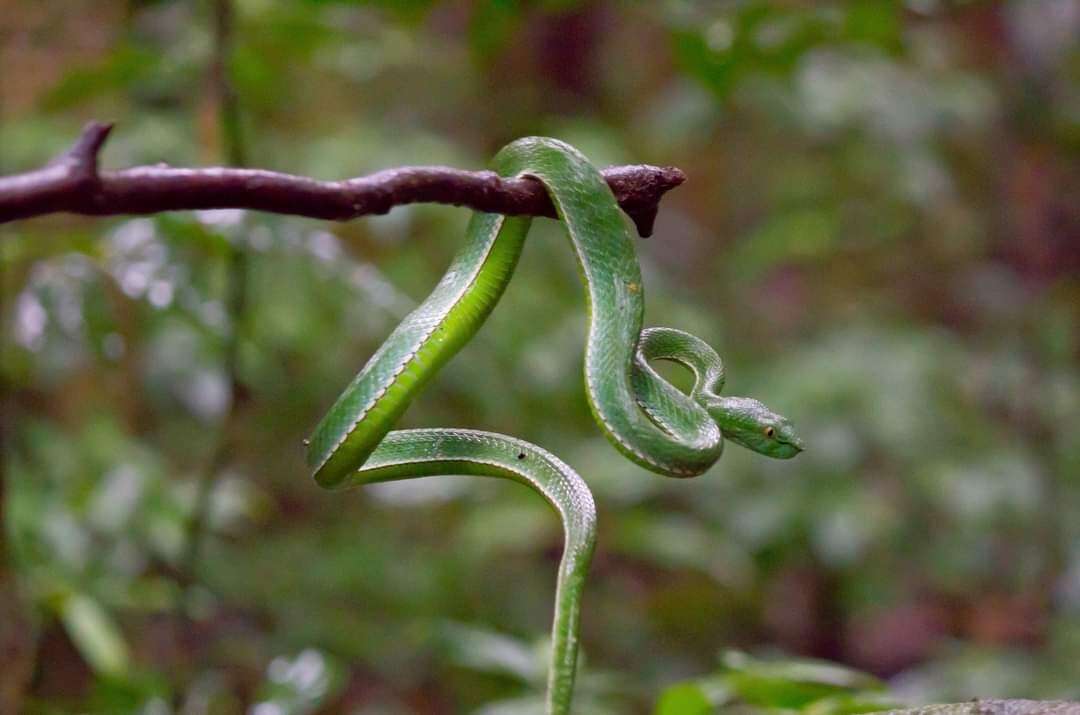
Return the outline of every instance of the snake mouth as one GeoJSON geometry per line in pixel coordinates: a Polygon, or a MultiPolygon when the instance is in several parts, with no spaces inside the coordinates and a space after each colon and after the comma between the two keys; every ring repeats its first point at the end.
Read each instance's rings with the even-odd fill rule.
{"type": "Polygon", "coordinates": [[[790,447],[796,451],[796,453],[802,453],[805,449],[805,445],[802,439],[797,437],[795,437],[790,440],[784,441],[782,443],[790,447]]]}

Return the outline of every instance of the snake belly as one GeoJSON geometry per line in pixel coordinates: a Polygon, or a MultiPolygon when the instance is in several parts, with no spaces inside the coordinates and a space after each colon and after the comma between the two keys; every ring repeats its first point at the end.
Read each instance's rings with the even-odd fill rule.
{"type": "MultiPolygon", "coordinates": [[[[581,592],[595,542],[596,514],[591,493],[581,478],[561,461],[533,444],[495,433],[455,429],[391,430],[412,400],[451,357],[472,338],[500,298],[518,262],[531,219],[474,212],[462,247],[430,296],[400,323],[339,397],[311,436],[307,459],[320,486],[335,488],[436,474],[462,474],[508,478],[533,488],[555,508],[564,524],[565,544],[558,577],[547,701],[548,713],[568,713],[574,683],[581,592]]],[[[674,388],[646,365],[646,358],[673,359],[671,355],[639,351],[644,305],[642,280],[628,223],[599,171],[573,147],[553,139],[525,138],[508,145],[493,159],[492,168],[503,176],[529,175],[542,181],[570,238],[585,286],[589,318],[585,360],[586,391],[592,413],[607,438],[632,461],[664,475],[680,477],[698,475],[719,458],[723,440],[718,426],[695,400],[674,388]]]]}

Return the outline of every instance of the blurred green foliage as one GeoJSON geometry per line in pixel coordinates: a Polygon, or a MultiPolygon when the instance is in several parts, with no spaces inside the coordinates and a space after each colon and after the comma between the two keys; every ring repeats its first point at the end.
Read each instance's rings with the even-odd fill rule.
{"type": "Polygon", "coordinates": [[[655,715],[680,715],[705,714],[727,707],[769,712],[776,710],[812,713],[816,715],[835,715],[882,711],[899,707],[884,693],[885,685],[873,677],[850,669],[823,662],[807,660],[759,660],[733,650],[724,655],[722,669],[713,676],[671,686],[664,692],[655,711],[655,715]]]}
{"type": "MultiPolygon", "coordinates": [[[[794,420],[810,449],[793,462],[770,462],[731,447],[712,473],[691,481],[657,479],[623,460],[594,428],[582,394],[583,304],[572,256],[553,222],[538,221],[515,280],[487,325],[405,417],[408,425],[492,428],[542,444],[579,470],[596,492],[602,529],[583,617],[584,658],[578,712],[691,714],[750,707],[845,713],[911,703],[990,697],[1080,698],[1080,203],[1080,4],[1074,0],[802,2],[751,0],[402,2],[239,0],[232,67],[251,164],[333,179],[409,163],[479,167],[504,143],[523,134],[551,134],[578,146],[598,164],[647,162],[680,166],[690,180],[663,203],[655,238],[640,242],[650,323],[685,328],[708,339],[727,361],[729,393],[757,396],[794,420]],[[882,679],[796,659],[797,655],[843,663],[882,679]]],[[[8,555],[37,619],[27,713],[223,714],[537,712],[560,536],[555,518],[528,491],[481,480],[438,478],[329,495],[308,479],[300,440],[392,327],[439,279],[468,219],[458,208],[414,206],[342,225],[228,211],[95,220],[59,216],[0,226],[8,555]],[[224,341],[238,327],[243,400],[230,417],[228,460],[214,476],[206,548],[190,574],[183,561],[198,481],[210,468],[231,409],[224,341]],[[250,255],[247,311],[228,315],[225,262],[233,246],[250,255]]],[[[209,3],[177,0],[19,0],[5,8],[0,166],[7,173],[44,163],[91,117],[120,123],[102,158],[107,167],[164,161],[183,167],[224,161],[207,75],[212,49],[209,3]]]]}

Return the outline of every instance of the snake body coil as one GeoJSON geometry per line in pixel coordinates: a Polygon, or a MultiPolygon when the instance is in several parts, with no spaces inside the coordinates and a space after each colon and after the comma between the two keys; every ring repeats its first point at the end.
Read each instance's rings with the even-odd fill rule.
{"type": "MultiPolygon", "coordinates": [[[[332,406],[311,438],[308,459],[320,486],[335,488],[428,475],[461,474],[502,477],[523,483],[540,493],[561,516],[566,541],[558,576],[547,704],[548,713],[568,713],[575,674],[581,593],[595,541],[596,512],[591,493],[580,477],[556,457],[529,443],[494,433],[455,429],[391,430],[417,393],[474,334],[498,302],[515,269],[531,219],[478,213],[472,216],[463,247],[431,295],[398,326],[332,406]]],[[[720,457],[725,436],[761,453],[780,458],[792,456],[802,448],[789,423],[753,399],[719,396],[725,374],[719,356],[699,338],[673,329],[655,328],[642,332],[644,300],[640,270],[628,225],[601,174],[576,149],[554,139],[526,138],[508,145],[493,160],[493,169],[505,176],[527,175],[539,179],[547,189],[577,256],[587,296],[589,323],[585,360],[585,380],[589,405],[599,426],[612,444],[632,461],[669,477],[700,475],[720,457]],[[680,362],[693,372],[697,383],[687,396],[652,370],[649,359],[680,362]]]]}

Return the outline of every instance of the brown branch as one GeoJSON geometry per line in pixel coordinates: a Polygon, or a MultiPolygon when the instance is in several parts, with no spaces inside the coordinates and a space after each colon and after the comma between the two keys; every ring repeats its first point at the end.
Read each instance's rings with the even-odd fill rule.
{"type": "MultiPolygon", "coordinates": [[[[228,168],[187,169],[156,165],[104,172],[97,171],[97,156],[111,129],[111,124],[89,123],[73,147],[45,167],[27,173],[0,178],[0,223],[48,214],[66,212],[85,215],[147,214],[175,210],[239,208],[333,220],[347,220],[370,214],[384,214],[397,205],[428,202],[466,206],[481,211],[511,215],[556,216],[553,205],[539,181],[531,178],[503,178],[490,171],[467,171],[446,167],[401,167],[343,181],[324,181],[265,170],[228,168]]],[[[641,236],[650,236],[661,196],[684,181],[685,176],[678,168],[632,165],[605,168],[604,176],[624,211],[633,219],[641,236]]]]}

